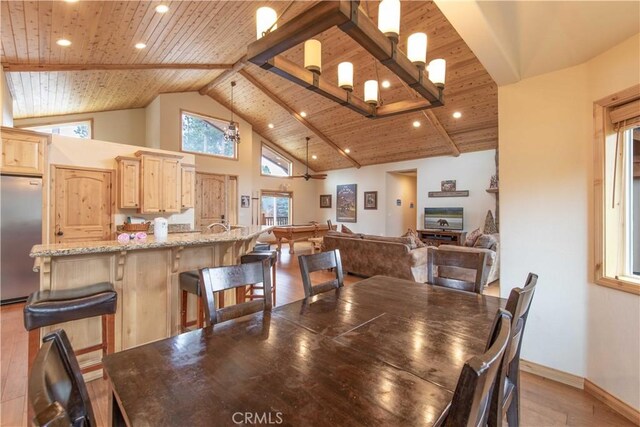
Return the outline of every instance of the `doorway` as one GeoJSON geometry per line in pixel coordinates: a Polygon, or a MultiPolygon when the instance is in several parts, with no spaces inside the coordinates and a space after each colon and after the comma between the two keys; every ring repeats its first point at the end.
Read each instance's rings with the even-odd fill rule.
{"type": "Polygon", "coordinates": [[[50,240],[55,243],[65,243],[81,241],[93,241],[110,240],[113,235],[113,214],[115,210],[114,177],[114,171],[110,170],[74,167],[53,165],[51,177],[52,203],[50,240]]]}
{"type": "Polygon", "coordinates": [[[386,205],[385,236],[400,236],[406,232],[409,228],[417,229],[417,170],[408,170],[387,172],[386,177],[386,205]]]}

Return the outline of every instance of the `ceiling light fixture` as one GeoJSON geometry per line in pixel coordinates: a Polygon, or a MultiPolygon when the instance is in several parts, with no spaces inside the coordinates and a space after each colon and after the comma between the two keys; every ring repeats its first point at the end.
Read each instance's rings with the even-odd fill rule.
{"type": "Polygon", "coordinates": [[[237,82],[233,81],[231,83],[231,119],[228,125],[224,130],[224,137],[225,141],[234,143],[239,144],[240,142],[240,137],[239,124],[234,121],[234,109],[233,90],[237,82]]]}
{"type": "Polygon", "coordinates": [[[272,129],[274,128],[274,124],[273,123],[269,123],[268,126],[268,128],[272,129]]]}
{"type": "Polygon", "coordinates": [[[458,111],[457,111],[452,114],[453,118],[458,119],[462,117],[462,113],[458,111]]]}
{"type": "Polygon", "coordinates": [[[159,13],[163,14],[169,11],[169,7],[167,5],[161,4],[157,6],[156,5],[155,10],[158,14],[159,13]]]}
{"type": "Polygon", "coordinates": [[[388,87],[389,89],[391,85],[389,81],[387,80],[383,80],[381,83],[381,87],[387,89],[388,87]]]}
{"type": "Polygon", "coordinates": [[[312,155],[312,159],[316,160],[317,158],[317,156],[316,155],[312,155]]]}
{"type": "Polygon", "coordinates": [[[348,148],[347,148],[343,151],[348,154],[352,151],[348,148]]]}
{"type": "Polygon", "coordinates": [[[420,121],[417,121],[417,120],[412,123],[412,124],[414,128],[419,128],[421,125],[420,121]]]}
{"type": "Polygon", "coordinates": [[[142,49],[146,48],[146,44],[141,42],[137,43],[135,45],[136,50],[137,49],[142,49]]]}
{"type": "Polygon", "coordinates": [[[70,3],[75,3],[79,1],[80,0],[64,0],[65,2],[70,3]]]}
{"type": "Polygon", "coordinates": [[[66,39],[60,39],[56,41],[56,45],[57,44],[60,46],[67,47],[71,45],[72,44],[71,41],[70,41],[66,39]]]}
{"type": "Polygon", "coordinates": [[[301,111],[300,114],[300,116],[304,118],[307,117],[307,113],[305,111],[301,111]]]}
{"type": "MultiPolygon", "coordinates": [[[[262,7],[257,10],[256,17],[257,40],[249,45],[247,51],[248,61],[351,109],[369,118],[378,118],[424,110],[444,105],[443,92],[445,80],[446,62],[442,59],[431,60],[427,75],[427,32],[417,32],[408,37],[406,54],[398,49],[398,39],[400,35],[401,5],[400,0],[384,0],[380,1],[377,26],[360,8],[360,1],[351,0],[342,2],[319,2],[296,17],[276,28],[277,14],[272,9],[266,14],[262,7]],[[322,78],[322,47],[320,41],[313,38],[336,26],[351,38],[407,85],[416,91],[423,99],[401,100],[391,103],[379,102],[379,79],[373,80],[360,75],[358,81],[365,81],[364,97],[354,94],[354,64],[350,62],[339,62],[337,84],[322,78]],[[304,65],[299,65],[280,55],[304,41],[304,65]],[[314,23],[301,26],[301,22],[314,23]]],[[[389,80],[384,81],[382,88],[390,87],[389,80]]]]}

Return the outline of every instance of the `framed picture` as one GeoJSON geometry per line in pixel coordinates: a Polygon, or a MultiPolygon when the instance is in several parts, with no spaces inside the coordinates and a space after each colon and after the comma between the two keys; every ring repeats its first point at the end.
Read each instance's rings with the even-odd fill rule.
{"type": "Polygon", "coordinates": [[[326,194],[324,195],[320,195],[320,208],[331,208],[332,206],[332,195],[330,194],[326,194]]]}
{"type": "Polygon", "coordinates": [[[241,208],[249,208],[250,206],[250,196],[246,195],[242,195],[241,198],[241,208]]]}
{"type": "Polygon", "coordinates": [[[455,192],[456,190],[456,180],[444,180],[442,181],[441,182],[441,191],[444,192],[455,192]]]}
{"type": "Polygon", "coordinates": [[[376,210],[377,208],[377,198],[378,192],[376,191],[370,191],[368,192],[364,192],[364,209],[371,210],[376,210]]]}
{"type": "Polygon", "coordinates": [[[357,184],[348,184],[346,185],[337,185],[336,220],[338,222],[353,223],[357,223],[357,184]]]}

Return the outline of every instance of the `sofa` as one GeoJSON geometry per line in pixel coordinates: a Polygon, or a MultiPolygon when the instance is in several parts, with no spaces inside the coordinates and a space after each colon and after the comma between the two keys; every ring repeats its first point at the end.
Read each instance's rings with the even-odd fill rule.
{"type": "MultiPolygon", "coordinates": [[[[340,249],[343,268],[344,272],[365,277],[383,275],[416,281],[422,283],[427,281],[428,247],[418,247],[411,237],[389,237],[331,231],[323,239],[322,250],[340,249]]],[[[452,245],[439,245],[438,250],[464,251],[471,252],[487,252],[487,258],[485,270],[483,274],[483,285],[487,285],[499,279],[499,235],[495,233],[493,243],[490,248],[460,246],[452,245]]],[[[474,272],[454,267],[442,272],[445,276],[467,280],[472,280],[474,272]]]]}
{"type": "Polygon", "coordinates": [[[358,234],[351,234],[331,231],[324,237],[322,249],[326,251],[336,249],[340,250],[342,264],[344,272],[366,277],[378,275],[383,275],[421,282],[427,282],[427,246],[418,248],[411,237],[388,237],[358,234]]]}

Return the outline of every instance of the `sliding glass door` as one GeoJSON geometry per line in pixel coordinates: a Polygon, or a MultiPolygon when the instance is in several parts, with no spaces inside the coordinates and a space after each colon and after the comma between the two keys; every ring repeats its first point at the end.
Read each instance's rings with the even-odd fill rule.
{"type": "Polygon", "coordinates": [[[263,191],[261,195],[261,224],[266,225],[273,225],[280,226],[292,224],[292,193],[286,192],[279,192],[263,191]]]}

